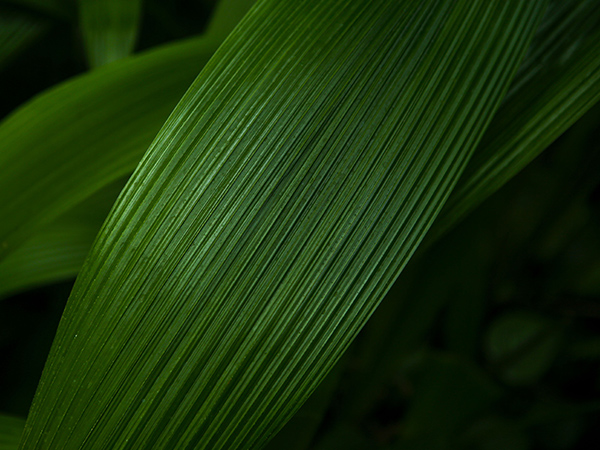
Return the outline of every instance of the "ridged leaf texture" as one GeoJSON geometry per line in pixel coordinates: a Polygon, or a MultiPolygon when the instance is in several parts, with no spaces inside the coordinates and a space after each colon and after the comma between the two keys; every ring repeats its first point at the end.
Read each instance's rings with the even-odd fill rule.
{"type": "Polygon", "coordinates": [[[338,359],[399,274],[441,208],[499,104],[525,52],[545,7],[544,1],[488,0],[401,2],[396,0],[330,1],[263,0],[258,2],[203,70],[158,135],[125,188],[96,241],[69,300],[26,425],[21,449],[210,449],[259,448],[286,422],[338,359]]]}

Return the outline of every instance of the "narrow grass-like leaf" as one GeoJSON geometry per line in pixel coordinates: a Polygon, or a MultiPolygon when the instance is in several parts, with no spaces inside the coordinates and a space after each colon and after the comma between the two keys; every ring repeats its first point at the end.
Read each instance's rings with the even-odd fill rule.
{"type": "Polygon", "coordinates": [[[510,0],[400,2],[396,0],[330,1],[267,0],[258,2],[216,54],[177,107],[133,175],[99,235],[70,298],[26,425],[22,448],[167,449],[259,448],[299,407],[347,347],[408,260],[444,202],[503,96],[542,15],[545,2],[510,0]]]}
{"type": "Polygon", "coordinates": [[[133,52],[135,46],[139,28],[142,5],[142,0],[78,0],[80,22],[80,26],[84,41],[88,60],[92,67],[100,66],[117,60],[127,56],[133,52]]]}
{"type": "MultiPolygon", "coordinates": [[[[201,64],[194,65],[193,59],[206,60],[216,46],[209,39],[196,40],[153,52],[113,68],[110,76],[87,75],[50,91],[29,104],[0,126],[0,142],[5,143],[0,153],[0,167],[9,167],[0,183],[0,195],[6,193],[0,204],[2,216],[10,219],[0,223],[0,257],[18,246],[37,227],[56,217],[100,187],[132,171],[168,113],[192,80],[201,64]],[[99,122],[106,128],[98,133],[99,122]],[[75,165],[81,170],[70,170],[75,165]]],[[[502,131],[504,147],[481,147],[461,183],[462,188],[452,196],[451,207],[447,207],[434,232],[445,229],[460,216],[461,205],[476,204],[501,184],[493,177],[517,172],[528,159],[515,159],[513,155],[524,151],[530,156],[541,150],[539,134],[548,128],[545,120],[538,120],[540,114],[557,111],[547,108],[548,101],[564,114],[572,111],[565,106],[575,98],[580,103],[594,100],[594,92],[600,91],[600,80],[596,77],[578,88],[576,97],[565,96],[564,70],[554,70],[551,60],[575,42],[589,42],[593,46],[588,59],[581,59],[579,54],[568,54],[568,63],[587,64],[586,68],[600,65],[600,40],[592,39],[593,26],[583,24],[598,19],[598,6],[589,0],[577,8],[578,2],[564,3],[560,14],[550,13],[546,26],[536,34],[537,43],[528,61],[520,71],[520,78],[532,80],[528,86],[519,89],[496,115],[490,129],[502,131]],[[507,167],[502,158],[516,162],[510,171],[496,171],[489,174],[491,158],[502,167],[507,167]],[[470,186],[474,181],[480,180],[483,195],[468,191],[464,186],[470,186]],[[524,128],[515,125],[514,117],[526,118],[531,126],[524,128]],[[561,86],[540,92],[535,86],[561,86]],[[531,101],[520,101],[533,95],[531,101]]],[[[253,0],[225,0],[219,4],[214,20],[214,34],[221,35],[235,23],[224,19],[231,10],[239,17],[252,4],[253,0]]],[[[573,117],[551,114],[546,120],[562,123],[554,132],[560,133],[570,124],[573,117]]]]}
{"type": "MultiPolygon", "coordinates": [[[[513,132],[521,137],[519,142],[528,142],[547,126],[545,121],[534,121],[532,126],[524,130],[507,124],[516,117],[536,117],[550,101],[565,103],[571,100],[558,89],[559,96],[553,100],[543,96],[534,98],[531,102],[522,102],[521,98],[531,94],[530,86],[545,86],[560,83],[562,71],[555,72],[549,64],[556,57],[565,57],[564,49],[577,42],[589,41],[599,14],[596,3],[589,1],[583,3],[572,0],[567,2],[552,2],[553,9],[548,10],[543,24],[537,32],[528,57],[519,70],[518,79],[532,79],[526,89],[522,82],[518,91],[513,87],[513,94],[495,116],[490,127],[493,131],[504,127],[503,133],[513,132]]],[[[38,232],[37,236],[6,263],[0,265],[0,279],[11,279],[6,285],[0,284],[0,294],[70,277],[75,277],[92,242],[91,223],[79,225],[71,220],[62,220],[38,232]],[[61,256],[57,259],[48,257],[52,252],[61,256]],[[37,264],[32,264],[26,260],[35,260],[37,264]],[[61,225],[67,228],[61,232],[61,225]]],[[[470,210],[529,161],[526,157],[514,160],[513,155],[524,150],[530,158],[541,149],[540,145],[514,146],[511,137],[504,134],[505,148],[478,147],[477,157],[466,168],[470,178],[462,177],[460,186],[467,186],[473,179],[480,178],[481,194],[467,193],[472,201],[470,210]],[[506,159],[513,158],[514,165],[503,165],[504,170],[492,173],[500,178],[480,176],[481,172],[490,169],[486,162],[494,158],[495,152],[506,159]]],[[[133,170],[153,132],[152,128],[158,129],[159,121],[148,121],[140,133],[149,137],[136,144],[126,139],[110,142],[114,155],[110,163],[116,165],[115,173],[123,174],[133,170]]],[[[208,31],[209,36],[223,35],[236,24],[252,2],[248,0],[222,0],[218,5],[208,31]]],[[[34,131],[40,134],[38,141],[39,149],[61,156],[49,135],[55,128],[64,126],[59,113],[47,118],[52,122],[34,131]]],[[[63,151],[68,148],[81,152],[86,150],[100,152],[93,142],[84,139],[92,134],[83,129],[71,138],[66,134],[61,142],[64,157],[69,159],[70,153],[63,151]]],[[[463,216],[467,208],[460,214],[454,209],[446,207],[442,218],[437,220],[433,232],[428,233],[431,241],[463,216]]],[[[121,113],[128,110],[117,103],[106,102],[102,105],[111,111],[113,131],[130,129],[129,118],[121,113]]],[[[38,115],[44,105],[35,102],[22,110],[22,119],[30,115],[38,115]]],[[[579,91],[579,99],[585,101],[588,93],[598,92],[599,79],[579,91]]],[[[45,197],[44,207],[49,208],[53,205],[61,212],[64,208],[60,202],[64,197],[45,197]]],[[[193,75],[184,67],[182,58],[169,61],[175,71],[189,73],[189,81],[193,75]]],[[[69,191],[78,199],[91,193],[88,185],[69,191]]],[[[467,191],[463,190],[451,196],[451,204],[460,205],[467,191]]],[[[72,89],[64,89],[63,97],[53,98],[54,103],[65,104],[65,98],[74,96],[72,89]]],[[[576,62],[581,55],[574,53],[566,56],[565,64],[576,62]]],[[[557,134],[570,125],[570,118],[564,117],[557,134]]],[[[169,84],[169,78],[165,78],[166,91],[176,92],[169,84]]],[[[147,95],[147,107],[151,109],[153,100],[147,95]]],[[[28,202],[36,201],[37,194],[33,192],[28,202]]],[[[22,210],[12,211],[12,217],[18,216],[22,210]]],[[[53,161],[58,165],[64,162],[57,157],[53,161]]],[[[78,176],[76,171],[62,176],[78,176]]],[[[22,153],[30,150],[17,146],[22,153]]],[[[24,172],[35,168],[23,166],[24,172]]],[[[22,128],[23,132],[32,133],[30,129],[22,128]]],[[[113,82],[118,84],[122,81],[117,77],[113,82]]],[[[85,122],[92,129],[96,124],[85,122]]],[[[102,220],[95,225],[99,231],[102,220]]],[[[553,115],[546,120],[558,120],[553,115]]],[[[95,166],[98,162],[92,161],[88,163],[95,166]]],[[[596,59],[600,58],[600,45],[596,59]]],[[[80,183],[88,180],[77,178],[80,183]]],[[[182,80],[182,91],[186,81],[182,80]]]]}
{"type": "Polygon", "coordinates": [[[432,240],[457,222],[521,170],[595,104],[600,100],[600,2],[593,0],[572,0],[565,2],[554,1],[537,36],[538,41],[516,77],[512,88],[485,135],[438,220],[431,236],[432,240]]]}
{"type": "Polygon", "coordinates": [[[12,11],[0,7],[0,69],[5,65],[20,52],[24,50],[39,37],[47,28],[47,23],[40,19],[25,14],[12,11]]]}
{"type": "MultiPolygon", "coordinates": [[[[132,171],[169,112],[195,76],[194,59],[205,60],[216,46],[209,41],[221,42],[227,23],[231,27],[234,23],[225,19],[229,10],[240,16],[254,0],[223,0],[218,6],[214,19],[214,36],[210,34],[207,40],[194,40],[163,49],[114,65],[111,76],[102,79],[103,75],[89,74],[67,83],[42,95],[22,108],[0,126],[0,142],[6,143],[0,150],[0,167],[9,167],[0,183],[0,196],[5,195],[0,204],[0,215],[11,219],[0,223],[0,258],[13,251],[38,228],[57,217],[101,187],[132,171]],[[97,133],[98,123],[102,123],[107,130],[97,133]],[[71,170],[73,160],[77,161],[78,170],[71,170]]],[[[495,116],[491,126],[498,130],[514,116],[516,107],[527,108],[532,118],[547,105],[547,96],[531,103],[519,102],[519,95],[513,95],[511,105],[495,116]]],[[[556,27],[575,40],[589,39],[589,30],[578,26],[580,19],[573,22],[572,17],[582,18],[581,11],[568,9],[569,13],[558,16],[564,21],[555,22],[556,27]]],[[[532,78],[532,86],[553,84],[547,81],[554,74],[545,70],[540,73],[534,64],[527,64],[528,71],[521,70],[521,77],[532,78]]],[[[550,60],[543,50],[553,49],[553,35],[539,31],[533,59],[550,60]]],[[[446,208],[443,221],[438,219],[435,234],[445,229],[461,215],[446,208]]],[[[547,125],[538,121],[526,130],[509,127],[514,133],[528,132],[520,140],[527,141],[547,125]]],[[[476,164],[469,164],[469,173],[477,175],[479,170],[487,166],[484,158],[476,164]]],[[[522,147],[511,146],[497,151],[510,157],[510,150],[517,151],[522,147]]],[[[594,92],[600,84],[597,80],[584,88],[594,92]]],[[[478,177],[487,183],[495,183],[492,177],[478,177]]],[[[452,204],[460,204],[460,196],[454,194],[452,204]]],[[[488,157],[495,157],[490,151],[478,151],[488,157]]],[[[570,99],[562,95],[559,106],[570,99]]],[[[506,143],[511,144],[510,136],[504,134],[506,143]]],[[[578,98],[584,99],[587,94],[585,89],[578,98]]],[[[594,58],[600,61],[600,50],[594,58]]]]}
{"type": "Polygon", "coordinates": [[[0,413],[0,450],[17,450],[19,443],[25,424],[25,420],[21,418],[0,413]]]}
{"type": "MultiPolygon", "coordinates": [[[[17,249],[36,229],[40,229],[101,188],[132,172],[155,135],[187,88],[222,41],[221,36],[207,36],[171,45],[120,61],[69,81],[41,95],[7,118],[0,126],[0,217],[0,259],[17,249]]],[[[248,9],[254,0],[229,0],[236,5],[246,4],[248,9]]]]}

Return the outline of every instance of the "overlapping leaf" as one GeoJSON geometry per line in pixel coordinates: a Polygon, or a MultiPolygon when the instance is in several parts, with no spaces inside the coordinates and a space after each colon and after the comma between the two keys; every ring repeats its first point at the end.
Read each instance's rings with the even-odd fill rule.
{"type": "Polygon", "coordinates": [[[73,278],[79,271],[102,223],[124,185],[123,179],[118,181],[104,188],[43,229],[30,239],[15,252],[10,254],[0,262],[0,298],[4,298],[22,290],[73,278]]]}
{"type": "MultiPolygon", "coordinates": [[[[140,56],[117,62],[67,82],[41,95],[6,119],[0,126],[0,217],[0,259],[17,249],[33,233],[103,187],[132,172],[155,135],[185,91],[224,38],[221,34],[216,33],[151,51],[140,56]]],[[[236,24],[235,16],[228,22],[218,17],[230,10],[239,15],[249,8],[254,0],[229,0],[224,2],[226,9],[219,9],[214,20],[232,25],[236,24]]]]}
{"type": "Polygon", "coordinates": [[[104,226],[70,298],[26,426],[22,448],[185,449],[253,448],[265,443],[306,398],[350,342],[406,263],[444,202],[501,99],[542,14],[544,2],[509,0],[399,2],[395,0],[327,1],[266,0],[259,2],[203,71],[152,144],[104,226]]]}
{"type": "Polygon", "coordinates": [[[507,97],[487,131],[478,149],[439,218],[431,237],[435,238],[458,221],[521,170],[587,111],[600,100],[600,3],[595,0],[554,1],[539,31],[531,52],[521,68],[507,97]]]}

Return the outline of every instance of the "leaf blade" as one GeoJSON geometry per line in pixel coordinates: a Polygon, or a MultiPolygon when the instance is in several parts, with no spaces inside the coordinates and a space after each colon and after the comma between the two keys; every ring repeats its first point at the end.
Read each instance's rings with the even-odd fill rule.
{"type": "Polygon", "coordinates": [[[439,208],[501,98],[541,14],[543,2],[463,2],[450,12],[447,3],[432,2],[421,9],[384,0],[373,2],[260,2],[204,71],[159,134],[104,227],[65,312],[29,421],[22,447],[84,445],[100,448],[232,448],[259,446],[291,415],[341,354],[412,253],[439,208]],[[148,326],[161,333],[135,334],[148,326]],[[53,410],[60,391],[62,410],[53,410]],[[269,49],[277,55],[275,62],[264,53],[269,49]],[[358,228],[359,220],[366,220],[369,226],[358,228]],[[449,131],[459,122],[461,131],[449,131]]]}
{"type": "Polygon", "coordinates": [[[514,176],[545,149],[587,111],[600,100],[600,4],[592,0],[583,1],[555,2],[554,8],[548,11],[546,23],[540,32],[538,50],[528,57],[516,78],[515,83],[493,121],[440,216],[428,240],[432,241],[449,229],[514,176]]]}

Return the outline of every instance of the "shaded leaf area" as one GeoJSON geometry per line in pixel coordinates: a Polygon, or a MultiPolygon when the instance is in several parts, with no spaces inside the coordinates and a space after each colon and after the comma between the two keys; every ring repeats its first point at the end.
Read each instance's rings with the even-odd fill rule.
{"type": "Polygon", "coordinates": [[[344,351],[414,251],[450,191],[505,92],[543,12],[543,2],[467,1],[454,4],[433,1],[422,5],[384,2],[260,1],[212,59],[166,123],[126,187],[99,236],[69,301],[26,426],[22,447],[149,448],[244,448],[261,446],[292,415],[344,351]]]}
{"type": "MultiPolygon", "coordinates": [[[[0,257],[12,252],[38,228],[50,222],[103,187],[131,172],[175,105],[225,37],[217,33],[151,51],[146,54],[112,64],[53,88],[7,118],[0,127],[0,166],[7,168],[0,179],[1,212],[4,219],[0,224],[0,257]]],[[[237,14],[227,20],[214,18],[233,26],[254,1],[247,0],[229,0],[230,9],[237,14]]]]}
{"type": "Polygon", "coordinates": [[[17,450],[19,442],[25,423],[25,419],[0,413],[0,448],[4,450],[17,450]]]}
{"type": "Polygon", "coordinates": [[[578,293],[582,268],[592,267],[600,247],[598,193],[600,186],[598,147],[600,108],[596,107],[580,120],[570,131],[487,203],[426,252],[413,259],[350,349],[335,395],[310,448],[405,449],[588,449],[599,440],[596,424],[600,417],[600,348],[598,341],[600,296],[578,293]]]}
{"type": "Polygon", "coordinates": [[[600,100],[600,3],[594,0],[553,2],[538,32],[529,54],[516,77],[512,87],[481,143],[445,208],[432,235],[433,239],[458,221],[521,170],[588,110],[600,100]]]}
{"type": "Polygon", "coordinates": [[[18,12],[0,5],[0,70],[20,53],[26,49],[47,30],[48,26],[47,22],[39,18],[33,17],[30,15],[18,12]]]}
{"type": "Polygon", "coordinates": [[[97,67],[117,60],[127,56],[133,52],[139,31],[142,6],[142,0],[79,0],[79,21],[89,63],[91,67],[97,67]]]}
{"type": "Polygon", "coordinates": [[[104,221],[109,211],[125,183],[126,179],[115,182],[96,193],[52,223],[41,232],[21,246],[17,252],[11,254],[0,262],[0,298],[6,298],[16,293],[43,285],[71,279],[78,273],[93,242],[98,232],[100,224],[104,221]]]}

